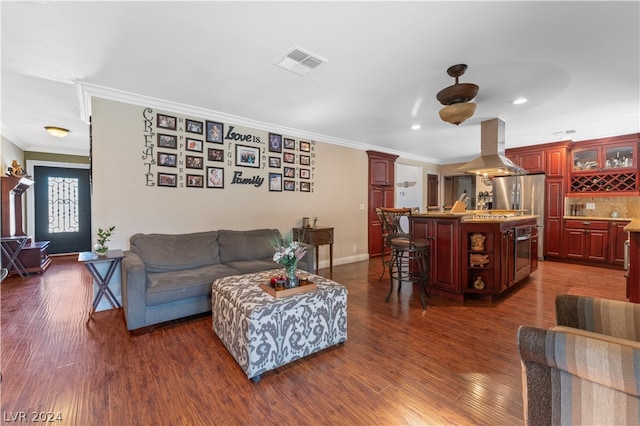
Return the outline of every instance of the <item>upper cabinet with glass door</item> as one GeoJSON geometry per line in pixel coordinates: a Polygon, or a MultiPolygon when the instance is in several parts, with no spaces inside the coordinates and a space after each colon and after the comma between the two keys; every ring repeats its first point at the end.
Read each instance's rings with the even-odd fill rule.
{"type": "Polygon", "coordinates": [[[572,171],[578,173],[585,172],[590,173],[608,171],[616,171],[620,169],[631,168],[636,168],[636,158],[637,142],[612,144],[596,146],[587,146],[579,147],[578,143],[572,150],[572,171]]]}

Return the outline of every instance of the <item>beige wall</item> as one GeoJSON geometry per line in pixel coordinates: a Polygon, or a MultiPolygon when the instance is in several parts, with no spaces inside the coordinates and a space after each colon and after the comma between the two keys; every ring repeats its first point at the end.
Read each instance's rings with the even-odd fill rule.
{"type": "Polygon", "coordinates": [[[19,164],[25,167],[24,158],[24,151],[3,136],[1,137],[0,152],[0,158],[2,170],[1,169],[1,174],[4,175],[6,174],[9,166],[11,166],[13,160],[17,160],[19,164]]]}
{"type": "MultiPolygon", "coordinates": [[[[224,163],[206,163],[211,166],[225,164],[225,189],[146,186],[145,173],[147,169],[142,159],[145,144],[143,115],[144,107],[95,98],[92,101],[93,139],[93,186],[92,225],[94,230],[114,225],[118,228],[109,245],[127,249],[129,238],[136,233],[179,233],[218,229],[235,229],[276,228],[285,233],[295,226],[299,226],[303,216],[318,217],[318,226],[331,226],[335,227],[334,264],[347,263],[368,258],[367,237],[367,187],[368,161],[365,151],[319,142],[315,144],[315,165],[314,192],[269,192],[268,187],[268,167],[261,169],[242,168],[224,163]],[[245,176],[260,175],[266,179],[261,187],[230,184],[234,170],[241,170],[245,176]]],[[[320,248],[320,267],[328,265],[328,248],[320,248]]],[[[268,132],[252,129],[252,133],[267,141],[268,132]]],[[[199,120],[216,120],[216,117],[188,117],[199,120]]],[[[153,116],[158,112],[182,117],[169,111],[154,111],[153,116]]],[[[205,159],[207,147],[215,145],[205,143],[205,159]]],[[[225,154],[229,152],[228,144],[225,144],[225,154]]],[[[225,123],[225,133],[229,125],[234,123],[225,123]]]]}

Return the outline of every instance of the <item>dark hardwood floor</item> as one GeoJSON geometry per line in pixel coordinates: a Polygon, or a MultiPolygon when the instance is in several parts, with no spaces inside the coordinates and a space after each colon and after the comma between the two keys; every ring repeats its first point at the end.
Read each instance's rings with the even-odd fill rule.
{"type": "MultiPolygon", "coordinates": [[[[520,361],[516,341],[517,328],[522,324],[546,327],[554,325],[554,298],[557,293],[583,294],[625,300],[624,271],[541,261],[539,270],[509,293],[495,301],[471,300],[460,303],[435,296],[428,300],[428,310],[423,310],[411,286],[405,284],[401,295],[384,304],[389,280],[380,281],[380,259],[334,267],[332,279],[348,287],[348,339],[345,345],[333,347],[264,374],[260,383],[250,382],[212,331],[211,315],[168,324],[137,337],[127,333],[121,309],[99,312],[87,323],[92,298],[90,275],[74,256],[56,257],[46,273],[25,279],[10,277],[1,283],[1,402],[3,421],[25,413],[29,421],[34,413],[53,413],[52,423],[74,425],[142,425],[277,424],[281,425],[330,424],[366,425],[447,424],[515,425],[523,423],[520,361]]],[[[328,276],[329,270],[320,270],[321,275],[328,276]]]]}

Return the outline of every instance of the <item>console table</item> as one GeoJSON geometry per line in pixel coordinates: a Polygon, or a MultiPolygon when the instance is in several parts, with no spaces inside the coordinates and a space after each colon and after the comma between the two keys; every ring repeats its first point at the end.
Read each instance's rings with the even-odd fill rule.
{"type": "Polygon", "coordinates": [[[95,281],[98,287],[97,293],[93,302],[92,309],[89,318],[95,313],[99,303],[103,296],[106,298],[114,309],[120,308],[121,306],[113,292],[109,287],[112,278],[124,255],[122,250],[118,249],[108,251],[105,256],[99,256],[93,252],[81,252],[78,257],[78,261],[85,264],[95,281]],[[108,261],[107,271],[102,275],[95,264],[108,261]]]}
{"type": "Polygon", "coordinates": [[[304,228],[293,228],[293,236],[294,240],[315,246],[315,271],[318,272],[319,254],[318,247],[322,245],[329,245],[330,257],[330,273],[332,273],[333,261],[334,227],[308,227],[304,228]]]}

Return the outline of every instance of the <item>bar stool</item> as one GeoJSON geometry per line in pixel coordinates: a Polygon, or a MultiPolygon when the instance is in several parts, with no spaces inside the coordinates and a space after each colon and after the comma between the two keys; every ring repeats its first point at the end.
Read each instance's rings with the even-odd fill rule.
{"type": "Polygon", "coordinates": [[[412,209],[406,208],[379,208],[382,219],[384,223],[383,228],[390,230],[387,239],[392,251],[391,258],[388,263],[390,279],[390,289],[385,301],[387,303],[393,291],[394,280],[398,280],[397,293],[400,294],[402,282],[419,282],[420,299],[423,309],[426,309],[426,303],[425,296],[429,296],[426,288],[429,277],[430,251],[430,242],[425,239],[414,238],[413,233],[412,209]],[[403,231],[401,220],[406,217],[408,232],[403,231]]]}
{"type": "Polygon", "coordinates": [[[381,225],[382,245],[381,262],[382,260],[382,272],[379,281],[381,281],[385,273],[386,269],[389,265],[389,261],[386,258],[386,253],[388,248],[390,248],[390,234],[392,230],[391,226],[385,221],[380,207],[376,207],[375,210],[379,221],[381,225]]]}

